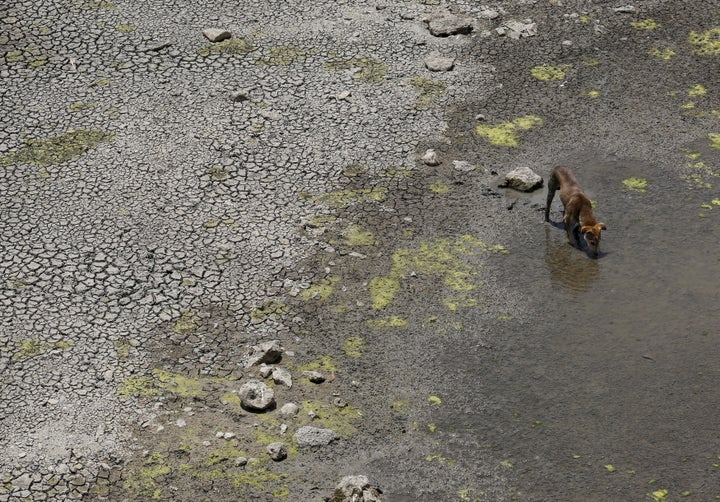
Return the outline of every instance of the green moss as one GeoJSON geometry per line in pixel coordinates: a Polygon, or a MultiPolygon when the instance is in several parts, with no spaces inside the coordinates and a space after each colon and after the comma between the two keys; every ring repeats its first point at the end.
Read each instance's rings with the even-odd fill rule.
{"type": "Polygon", "coordinates": [[[703,55],[720,55],[720,27],[716,27],[700,32],[691,31],[688,37],[688,42],[694,47],[693,52],[694,54],[703,55]]]}
{"type": "Polygon", "coordinates": [[[228,177],[229,173],[229,169],[221,165],[214,165],[207,168],[207,173],[212,181],[225,181],[228,177]]]}
{"type": "Polygon", "coordinates": [[[426,461],[431,462],[437,462],[444,465],[455,465],[456,461],[453,460],[443,456],[439,454],[431,454],[433,455],[428,455],[425,457],[426,461]]]}
{"type": "Polygon", "coordinates": [[[182,311],[181,317],[174,323],[172,330],[174,333],[184,335],[190,334],[194,332],[201,327],[201,323],[200,319],[189,310],[182,311]]]}
{"type": "Polygon", "coordinates": [[[428,398],[428,402],[432,405],[436,406],[442,404],[442,399],[437,396],[433,395],[430,395],[428,398]]]}
{"type": "Polygon", "coordinates": [[[118,340],[114,342],[114,344],[117,354],[118,359],[124,360],[128,358],[129,356],[131,345],[128,340],[122,339],[124,340],[118,340]]]}
{"type": "Polygon", "coordinates": [[[5,58],[8,63],[17,62],[21,61],[24,59],[23,52],[19,50],[15,50],[17,51],[11,51],[7,53],[6,52],[5,58]]]}
{"type": "Polygon", "coordinates": [[[367,169],[366,167],[360,164],[349,164],[344,167],[342,171],[343,175],[349,177],[356,177],[361,175],[365,173],[367,169]]]}
{"type": "Polygon", "coordinates": [[[346,355],[350,357],[357,358],[362,357],[363,352],[366,342],[362,337],[351,337],[347,338],[343,346],[343,350],[346,355]]]}
{"type": "Polygon", "coordinates": [[[74,112],[80,112],[82,111],[95,109],[97,105],[94,103],[87,103],[80,101],[82,102],[77,102],[73,104],[69,107],[69,111],[74,112]]]}
{"type": "Polygon", "coordinates": [[[165,457],[159,452],[152,452],[138,469],[131,470],[124,484],[124,487],[126,491],[136,497],[144,497],[153,500],[167,500],[167,495],[163,487],[162,478],[170,474],[172,470],[169,464],[165,462],[165,457]]]}
{"type": "Polygon", "coordinates": [[[419,94],[416,101],[415,107],[419,110],[426,110],[434,108],[438,105],[438,101],[445,96],[447,87],[445,82],[424,77],[415,77],[408,80],[419,94]]]}
{"type": "Polygon", "coordinates": [[[565,64],[558,66],[550,66],[548,65],[536,66],[531,69],[531,75],[535,78],[542,81],[563,80],[566,78],[566,71],[570,69],[572,65],[565,64]]]}
{"type": "Polygon", "coordinates": [[[258,467],[256,468],[250,468],[240,473],[234,474],[231,477],[234,485],[239,488],[248,487],[254,488],[260,490],[266,488],[268,484],[282,482],[289,477],[285,474],[277,474],[264,467],[258,467]]]}
{"type": "Polygon", "coordinates": [[[412,402],[408,399],[404,400],[398,400],[394,401],[391,405],[391,409],[396,413],[401,414],[407,414],[411,411],[412,407],[412,402]]]}
{"type": "Polygon", "coordinates": [[[527,115],[508,122],[503,122],[497,125],[491,125],[481,124],[477,126],[476,131],[478,135],[488,140],[491,144],[496,146],[517,147],[519,143],[520,132],[528,130],[543,125],[543,119],[537,116],[531,115],[527,115]]]}
{"type": "Polygon", "coordinates": [[[319,401],[309,400],[301,403],[302,410],[311,410],[315,412],[316,416],[312,421],[313,425],[318,427],[331,429],[337,433],[341,438],[347,438],[356,432],[356,425],[363,417],[362,411],[350,405],[339,407],[319,401]]]}
{"type": "Polygon", "coordinates": [[[477,299],[466,295],[462,295],[443,299],[442,302],[450,311],[455,312],[459,310],[459,308],[463,307],[468,308],[477,306],[478,302],[477,299]]]}
{"type": "Polygon", "coordinates": [[[32,68],[38,68],[44,66],[47,62],[47,57],[45,56],[40,56],[32,60],[28,61],[28,66],[32,68]]]}
{"type": "Polygon", "coordinates": [[[202,465],[205,467],[211,467],[230,461],[234,462],[238,457],[248,457],[247,453],[233,445],[225,445],[223,446],[212,450],[207,454],[207,458],[202,465]]]}
{"type": "Polygon", "coordinates": [[[206,57],[212,55],[228,55],[241,56],[246,55],[256,50],[255,45],[248,39],[239,37],[237,38],[232,38],[205,46],[196,50],[197,54],[206,57]]]}
{"type": "Polygon", "coordinates": [[[383,309],[390,305],[399,291],[402,279],[412,272],[441,277],[445,285],[456,291],[469,291],[476,288],[470,281],[474,275],[473,268],[465,261],[469,258],[490,252],[495,253],[508,253],[503,246],[491,246],[470,235],[464,235],[456,238],[440,238],[429,242],[421,243],[420,247],[414,250],[402,249],[396,251],[392,257],[393,265],[388,276],[374,278],[370,281],[369,288],[373,308],[377,310],[383,309]]]}
{"type": "Polygon", "coordinates": [[[137,397],[146,397],[159,394],[161,392],[155,387],[153,378],[142,376],[140,377],[132,377],[126,378],[118,388],[116,394],[121,397],[128,397],[132,396],[137,397]]]}
{"type": "Polygon", "coordinates": [[[700,84],[696,84],[688,91],[688,95],[692,97],[703,96],[707,95],[708,92],[706,87],[700,84]]]}
{"type": "Polygon", "coordinates": [[[634,177],[633,177],[622,180],[623,185],[629,190],[640,192],[645,192],[648,184],[647,180],[645,179],[634,177]]]}
{"type": "Polygon", "coordinates": [[[21,149],[17,152],[0,157],[0,166],[10,166],[24,164],[33,164],[43,167],[64,163],[87,152],[101,143],[114,140],[115,135],[104,131],[79,129],[81,130],[72,130],[63,135],[51,137],[45,140],[27,140],[21,149]]]}
{"type": "Polygon", "coordinates": [[[97,86],[100,87],[109,85],[111,81],[110,80],[109,78],[102,78],[93,82],[93,86],[97,86]]]}
{"type": "Polygon", "coordinates": [[[440,180],[436,180],[436,181],[432,183],[429,187],[430,191],[431,191],[437,194],[443,194],[447,193],[450,189],[448,185],[442,181],[440,180]]]}
{"type": "Polygon", "coordinates": [[[596,98],[600,97],[601,93],[599,91],[595,90],[591,90],[587,91],[582,91],[582,96],[588,97],[592,99],[596,99],[596,98]]]}
{"type": "Polygon", "coordinates": [[[123,32],[131,32],[135,30],[135,26],[125,24],[121,24],[116,26],[116,30],[123,32]]]}
{"type": "Polygon", "coordinates": [[[309,196],[309,199],[315,202],[329,206],[339,208],[347,206],[353,203],[378,202],[384,201],[389,190],[385,187],[374,187],[355,190],[344,190],[329,192],[316,196],[309,196]]]}
{"type": "Polygon", "coordinates": [[[318,51],[304,49],[299,47],[287,45],[289,46],[283,46],[271,47],[268,58],[258,58],[255,63],[262,66],[287,66],[293,64],[305,62],[308,57],[313,55],[318,51]]]}
{"type": "Polygon", "coordinates": [[[192,397],[200,395],[203,389],[202,381],[186,377],[182,375],[159,369],[156,369],[152,371],[156,379],[155,385],[160,389],[182,397],[192,397]]]}
{"type": "Polygon", "coordinates": [[[335,285],[341,280],[337,277],[328,277],[323,279],[320,284],[312,285],[301,293],[301,298],[306,301],[312,300],[325,301],[332,295],[335,285]]]}
{"type": "Polygon", "coordinates": [[[286,303],[274,301],[266,301],[261,308],[252,310],[250,314],[252,323],[261,323],[269,317],[281,317],[287,315],[290,310],[286,303]]]}
{"type": "Polygon", "coordinates": [[[661,27],[662,25],[658,23],[652,19],[645,19],[641,21],[634,21],[630,22],[631,26],[636,29],[650,31],[661,27]]]}
{"type": "Polygon", "coordinates": [[[316,360],[310,363],[303,365],[298,368],[299,372],[308,371],[320,371],[326,373],[334,373],[338,371],[337,365],[334,362],[331,356],[327,355],[320,357],[316,360]]]}
{"type": "Polygon", "coordinates": [[[373,319],[367,320],[367,323],[370,327],[378,329],[389,328],[399,328],[408,326],[408,321],[402,318],[395,316],[391,316],[391,317],[379,319],[373,319]]]}
{"type": "Polygon", "coordinates": [[[13,355],[12,360],[17,361],[28,359],[45,353],[55,349],[67,350],[74,346],[74,342],[67,340],[63,340],[53,343],[44,343],[37,339],[28,339],[20,342],[19,350],[13,355]]]}
{"type": "Polygon", "coordinates": [[[358,226],[354,225],[347,228],[343,233],[343,244],[350,246],[373,246],[378,244],[372,232],[368,231],[364,231],[358,226]]]}
{"type": "Polygon", "coordinates": [[[657,49],[659,48],[654,48],[649,51],[649,55],[666,61],[669,60],[676,55],[675,51],[669,48],[657,49]]]}
{"type": "Polygon", "coordinates": [[[357,79],[369,83],[379,83],[384,81],[386,76],[388,67],[379,59],[370,57],[355,57],[357,58],[338,59],[334,59],[325,63],[325,69],[331,71],[351,70],[353,67],[360,70],[352,76],[357,79]]]}

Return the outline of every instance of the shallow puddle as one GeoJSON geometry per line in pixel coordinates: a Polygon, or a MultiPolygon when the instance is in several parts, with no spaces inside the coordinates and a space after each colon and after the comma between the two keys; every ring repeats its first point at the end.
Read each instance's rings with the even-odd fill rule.
{"type": "MultiPolygon", "coordinates": [[[[583,169],[575,172],[593,200],[597,200],[596,217],[608,225],[601,244],[601,258],[595,261],[568,245],[560,225],[540,224],[529,242],[506,242],[510,251],[506,281],[517,282],[517,270],[523,270],[528,300],[544,313],[539,318],[497,323],[504,342],[493,350],[469,353],[461,347],[447,351],[447,364],[460,365],[460,387],[470,394],[479,411],[464,415],[462,424],[448,415],[445,425],[465,441],[483,445],[500,460],[507,460],[507,475],[515,486],[519,500],[643,500],[668,490],[668,500],[690,495],[694,501],[720,498],[720,438],[718,427],[720,404],[720,317],[717,312],[720,286],[720,207],[705,212],[678,175],[659,174],[652,166],[636,162],[594,162],[583,158],[583,169]],[[625,189],[622,180],[632,176],[649,180],[646,193],[625,189]]],[[[556,196],[551,219],[559,223],[561,204],[556,196]]]]}

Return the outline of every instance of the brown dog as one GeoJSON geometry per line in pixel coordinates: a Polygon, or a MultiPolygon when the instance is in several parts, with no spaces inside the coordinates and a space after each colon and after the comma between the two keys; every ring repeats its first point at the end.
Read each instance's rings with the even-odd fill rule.
{"type": "Polygon", "coordinates": [[[576,247],[580,247],[577,232],[578,224],[588,246],[589,253],[593,258],[597,258],[599,251],[599,245],[601,238],[601,231],[607,228],[604,223],[596,223],[590,199],[585,195],[570,169],[562,166],[553,168],[548,184],[548,192],[545,213],[545,221],[549,221],[550,208],[556,190],[560,189],[560,198],[564,206],[564,225],[570,244],[576,247]]]}

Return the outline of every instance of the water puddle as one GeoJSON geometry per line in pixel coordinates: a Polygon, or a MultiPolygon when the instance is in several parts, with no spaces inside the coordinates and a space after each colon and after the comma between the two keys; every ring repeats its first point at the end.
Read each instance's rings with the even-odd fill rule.
{"type": "MultiPolygon", "coordinates": [[[[720,316],[716,313],[720,280],[720,207],[699,218],[700,204],[677,175],[661,173],[646,163],[621,161],[603,163],[583,158],[576,175],[597,205],[596,216],[608,226],[601,245],[602,257],[595,261],[568,245],[560,225],[542,225],[526,242],[510,242],[506,281],[517,281],[517,270],[523,270],[528,299],[544,313],[537,319],[499,324],[493,329],[504,330],[507,343],[491,351],[469,353],[461,347],[446,353],[447,364],[462,365],[457,377],[479,411],[463,416],[463,425],[448,415],[445,425],[469,443],[482,444],[507,466],[507,475],[514,481],[520,500],[641,500],[656,490],[668,490],[674,500],[685,492],[706,500],[720,496],[720,446],[716,414],[720,408],[720,316]],[[631,176],[649,181],[645,193],[626,188],[621,182],[631,176]]],[[[551,219],[561,221],[561,204],[556,196],[551,219]]]]}

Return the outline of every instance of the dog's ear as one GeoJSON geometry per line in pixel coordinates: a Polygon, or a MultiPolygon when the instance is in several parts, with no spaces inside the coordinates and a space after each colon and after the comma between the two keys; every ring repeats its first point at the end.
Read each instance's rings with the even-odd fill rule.
{"type": "Polygon", "coordinates": [[[607,228],[605,224],[601,222],[596,225],[597,227],[603,230],[606,230],[607,228]]]}
{"type": "Polygon", "coordinates": [[[594,227],[586,225],[581,227],[581,233],[584,234],[589,233],[587,232],[592,232],[593,228],[594,227]]]}

